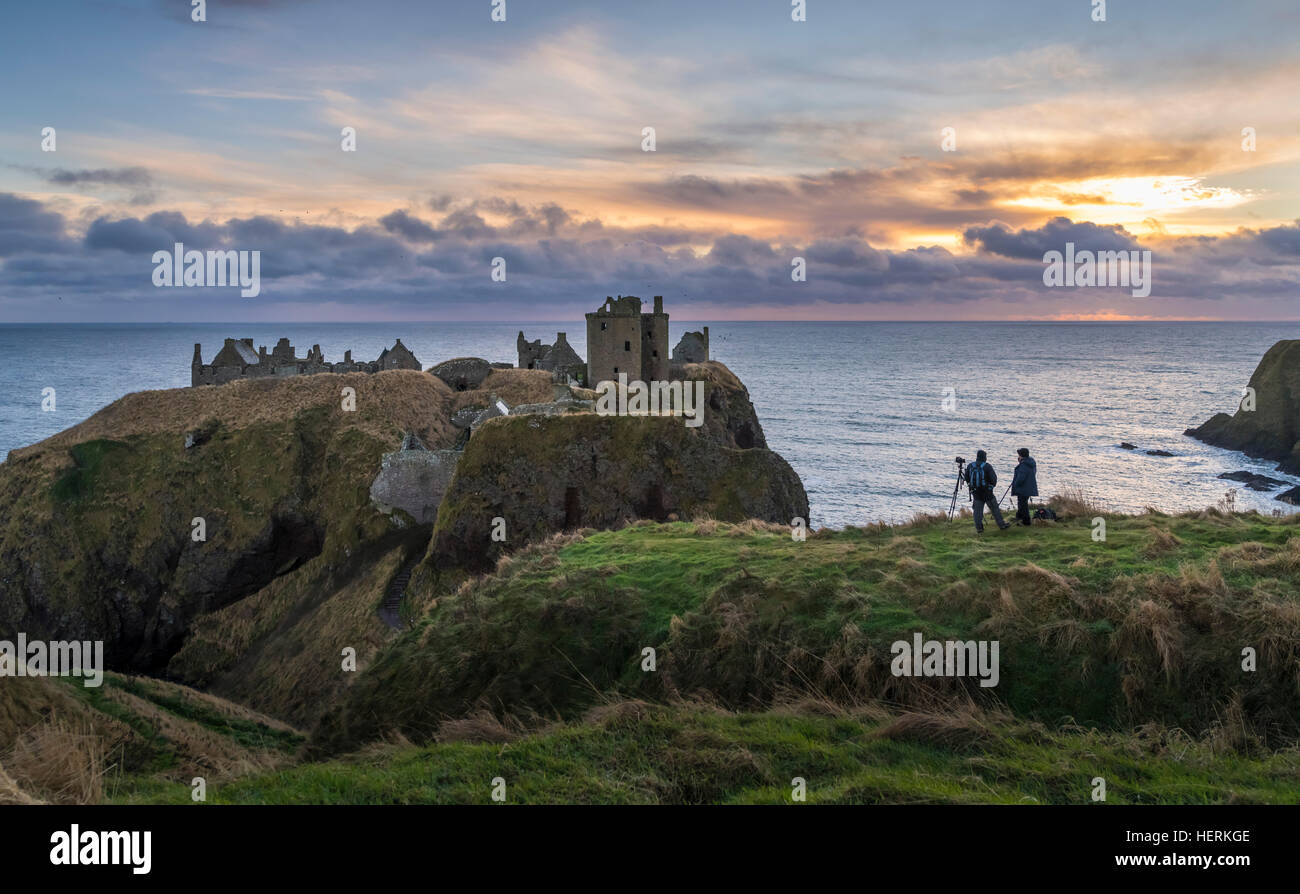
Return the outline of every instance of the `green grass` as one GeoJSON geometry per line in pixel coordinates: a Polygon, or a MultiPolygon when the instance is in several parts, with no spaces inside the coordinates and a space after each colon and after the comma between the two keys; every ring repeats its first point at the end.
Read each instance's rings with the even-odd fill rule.
{"type": "Polygon", "coordinates": [[[115,461],[128,446],[123,442],[106,439],[97,439],[74,445],[69,451],[75,464],[57,478],[51,488],[51,496],[60,503],[72,503],[92,494],[106,458],[115,461]]]}
{"type": "Polygon", "coordinates": [[[196,723],[212,732],[227,737],[243,747],[259,751],[278,751],[292,754],[304,741],[304,736],[291,730],[274,728],[254,720],[230,716],[191,696],[181,695],[179,690],[170,692],[142,682],[137,678],[110,677],[106,682],[148,701],[178,717],[196,723]]]}
{"type": "MultiPolygon", "coordinates": [[[[820,532],[801,542],[774,525],[673,522],[558,537],[511,556],[492,574],[436,592],[412,628],[382,647],[313,734],[298,763],[208,785],[215,803],[489,803],[493,778],[506,779],[508,803],[789,803],[793,777],[806,779],[808,803],[1092,803],[1093,778],[1106,779],[1107,803],[1300,803],[1300,675],[1300,541],[1292,518],[1207,514],[1107,516],[1107,540],[1093,541],[1090,517],[976,537],[967,523],[921,520],[909,525],[820,532]],[[950,678],[900,679],[889,673],[891,643],[915,632],[928,638],[996,640],[1000,645],[1000,683],[994,690],[950,678]],[[1258,651],[1257,671],[1239,666],[1245,645],[1258,651]],[[656,671],[641,670],[642,649],[656,649],[656,671]]],[[[287,755],[300,739],[232,721],[192,699],[153,691],[147,681],[116,683],[172,713],[247,745],[287,755]]],[[[156,759],[118,781],[111,798],[125,802],[189,802],[189,788],[166,770],[167,742],[156,759]]]]}
{"type": "MultiPolygon", "coordinates": [[[[492,781],[499,776],[506,781],[506,803],[765,803],[792,803],[792,779],[805,779],[808,803],[1092,803],[1093,778],[1106,778],[1107,803],[1300,803],[1300,754],[1293,750],[1256,758],[1215,754],[1206,745],[1170,743],[1096,731],[1054,732],[1010,720],[992,728],[977,742],[955,746],[881,736],[881,722],[781,712],[730,714],[685,706],[670,708],[631,704],[585,723],[555,727],[504,745],[455,742],[426,746],[379,747],[344,758],[254,776],[209,789],[209,802],[273,804],[491,804],[492,781]]],[[[131,802],[167,803],[188,801],[189,789],[182,785],[144,787],[120,799],[131,802]]]]}
{"type": "Polygon", "coordinates": [[[127,692],[159,708],[167,714],[215,734],[233,745],[254,753],[276,753],[287,756],[297,751],[306,739],[300,733],[222,712],[189,690],[146,678],[106,674],[101,687],[84,687],[80,680],[68,679],[59,681],[93,711],[127,725],[133,735],[121,740],[110,757],[114,771],[109,787],[127,791],[142,790],[165,784],[164,779],[194,757],[184,743],[176,741],[162,730],[158,721],[111,697],[112,690],[127,692]]]}
{"type": "Polygon", "coordinates": [[[1152,720],[1204,734],[1232,710],[1265,735],[1296,737],[1300,650],[1300,547],[1290,519],[1208,514],[1107,516],[1107,540],[1093,541],[1090,518],[975,536],[967,523],[934,522],[819,533],[802,543],[773,527],[712,523],[639,524],[523,551],[494,574],[438,597],[425,616],[360,676],[343,705],[327,716],[314,741],[324,752],[352,749],[393,729],[421,742],[436,733],[439,723],[485,707],[500,715],[569,718],[606,698],[635,697],[659,701],[699,693],[733,710],[761,709],[790,689],[847,704],[876,699],[898,704],[923,704],[957,694],[1006,707],[1025,719],[1124,730],[1152,720]],[[995,691],[951,679],[900,680],[889,673],[890,645],[919,631],[927,638],[999,641],[1001,680],[995,691]],[[1241,670],[1241,650],[1249,645],[1260,655],[1256,672],[1241,670]],[[658,672],[642,673],[639,661],[646,646],[657,652],[658,672]]]}

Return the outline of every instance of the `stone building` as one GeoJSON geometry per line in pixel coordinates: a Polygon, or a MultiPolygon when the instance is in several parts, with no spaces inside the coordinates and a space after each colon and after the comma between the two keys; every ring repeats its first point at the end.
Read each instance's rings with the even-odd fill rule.
{"type": "Polygon", "coordinates": [[[216,384],[247,378],[283,377],[324,373],[366,372],[370,373],[390,369],[422,369],[419,361],[398,339],[393,347],[383,351],[377,361],[353,361],[351,351],[346,351],[342,362],[326,363],[319,345],[313,345],[305,358],[297,358],[295,349],[287,338],[281,338],[270,352],[263,345],[254,351],[252,338],[235,339],[227,338],[210,365],[202,362],[201,345],[196,343],[192,360],[192,386],[216,384]]]}
{"type": "Polygon", "coordinates": [[[380,511],[390,515],[395,508],[404,511],[418,524],[432,524],[436,519],[438,507],[454,473],[462,451],[448,449],[428,450],[414,434],[407,433],[404,437],[398,452],[383,454],[380,471],[370,486],[370,499],[380,511]]]}
{"type": "Polygon", "coordinates": [[[418,371],[422,369],[421,364],[412,352],[401,343],[398,337],[394,346],[382,351],[376,362],[379,370],[404,369],[412,369],[418,371]]]}
{"type": "Polygon", "coordinates": [[[517,337],[517,346],[519,359],[518,369],[538,369],[555,373],[558,380],[571,378],[581,381],[586,371],[586,364],[567,341],[566,332],[557,332],[556,340],[553,345],[545,345],[538,339],[530,342],[525,339],[524,334],[521,330],[517,337]]]}
{"type": "Polygon", "coordinates": [[[677,364],[707,362],[709,358],[709,327],[705,326],[702,331],[692,331],[684,334],[677,345],[673,350],[671,358],[672,362],[677,364]]]}
{"type": "Polygon", "coordinates": [[[587,368],[587,387],[595,387],[602,381],[616,381],[620,373],[626,374],[628,380],[665,381],[669,380],[668,314],[663,311],[662,296],[654,296],[652,313],[642,313],[642,301],[636,296],[618,296],[618,298],[607,297],[605,304],[595,311],[586,314],[588,359],[587,368]]]}

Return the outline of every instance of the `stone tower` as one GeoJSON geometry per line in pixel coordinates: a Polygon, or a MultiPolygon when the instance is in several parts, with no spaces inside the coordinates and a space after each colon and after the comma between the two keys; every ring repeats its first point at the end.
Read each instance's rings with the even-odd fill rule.
{"type": "Polygon", "coordinates": [[[637,296],[618,296],[618,298],[607,297],[605,304],[593,312],[586,314],[588,355],[587,376],[588,387],[595,387],[602,381],[617,381],[618,374],[626,374],[629,381],[639,379],[646,382],[667,380],[669,368],[668,331],[668,315],[663,311],[662,296],[655,296],[652,313],[642,313],[642,302],[637,296]]]}

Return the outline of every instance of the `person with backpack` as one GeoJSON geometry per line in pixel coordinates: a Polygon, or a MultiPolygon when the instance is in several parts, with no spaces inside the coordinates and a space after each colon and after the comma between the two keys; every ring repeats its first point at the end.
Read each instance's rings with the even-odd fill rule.
{"type": "Polygon", "coordinates": [[[1028,526],[1032,524],[1029,509],[1029,497],[1039,496],[1036,479],[1036,462],[1029,454],[1028,448],[1022,448],[1017,451],[1019,458],[1014,474],[1010,493],[1017,498],[1017,507],[1016,516],[1018,523],[1028,526]]]}
{"type": "Polygon", "coordinates": [[[1011,525],[1003,520],[994,491],[997,481],[996,472],[987,461],[987,452],[981,449],[976,453],[976,461],[968,465],[963,476],[966,482],[972,498],[975,526],[977,533],[982,533],[984,510],[986,506],[990,509],[999,528],[1006,531],[1011,525]]]}

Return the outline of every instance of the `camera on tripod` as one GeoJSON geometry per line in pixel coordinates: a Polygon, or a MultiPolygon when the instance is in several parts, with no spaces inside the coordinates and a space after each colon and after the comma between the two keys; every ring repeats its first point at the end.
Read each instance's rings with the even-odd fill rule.
{"type": "Polygon", "coordinates": [[[957,468],[957,476],[948,513],[948,518],[951,521],[956,511],[958,495],[965,481],[964,468],[966,461],[962,456],[956,456],[954,460],[957,468]]]}

